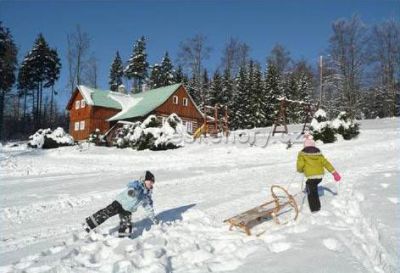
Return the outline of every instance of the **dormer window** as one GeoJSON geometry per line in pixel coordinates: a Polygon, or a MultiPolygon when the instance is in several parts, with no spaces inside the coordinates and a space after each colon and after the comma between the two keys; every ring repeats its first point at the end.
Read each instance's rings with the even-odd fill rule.
{"type": "Polygon", "coordinates": [[[86,100],[82,99],[80,105],[81,103],[81,108],[85,108],[85,101],[86,100]]]}
{"type": "Polygon", "coordinates": [[[183,98],[183,106],[188,106],[188,98],[184,97],[186,98],[183,98]]]}
{"type": "Polygon", "coordinates": [[[178,96],[173,96],[173,104],[178,104],[179,103],[178,96]]]}
{"type": "Polygon", "coordinates": [[[77,100],[75,103],[75,109],[79,109],[80,107],[80,100],[77,100]]]}

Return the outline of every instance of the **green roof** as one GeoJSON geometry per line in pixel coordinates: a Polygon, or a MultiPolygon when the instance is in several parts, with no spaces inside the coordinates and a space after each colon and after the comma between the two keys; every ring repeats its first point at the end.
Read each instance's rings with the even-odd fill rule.
{"type": "Polygon", "coordinates": [[[91,88],[81,85],[78,87],[87,104],[97,106],[123,110],[109,119],[109,121],[129,119],[132,118],[145,116],[165,102],[182,84],[179,83],[142,92],[137,94],[127,95],[116,92],[91,88]]]}
{"type": "Polygon", "coordinates": [[[126,111],[123,111],[108,119],[109,121],[129,119],[132,118],[145,116],[165,102],[181,85],[180,82],[179,84],[175,84],[155,89],[150,90],[136,94],[132,95],[133,100],[135,104],[126,111]]]}
{"type": "Polygon", "coordinates": [[[122,107],[121,104],[114,100],[109,97],[109,93],[113,91],[108,91],[97,89],[92,88],[81,85],[78,87],[85,100],[87,104],[97,106],[116,109],[120,109],[121,111],[122,107]]]}

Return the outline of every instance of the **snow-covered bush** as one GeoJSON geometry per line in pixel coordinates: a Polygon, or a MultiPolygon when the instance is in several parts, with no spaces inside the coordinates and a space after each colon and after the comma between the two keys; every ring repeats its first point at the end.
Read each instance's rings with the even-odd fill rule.
{"type": "Polygon", "coordinates": [[[63,146],[69,146],[74,145],[74,141],[73,137],[65,132],[63,128],[59,127],[53,131],[50,129],[40,129],[34,134],[29,137],[28,146],[34,148],[39,148],[46,149],[57,148],[63,146]]]}
{"type": "Polygon", "coordinates": [[[89,135],[88,142],[93,143],[98,146],[101,146],[106,145],[106,140],[105,142],[104,136],[97,127],[94,132],[89,135]]]}
{"type": "Polygon", "coordinates": [[[327,120],[327,116],[325,111],[322,109],[317,109],[319,110],[315,113],[313,118],[311,122],[311,132],[314,138],[315,141],[320,140],[324,143],[332,143],[336,141],[335,130],[331,125],[330,121],[327,120]]]}
{"type": "Polygon", "coordinates": [[[338,134],[342,135],[344,140],[349,140],[358,136],[359,134],[359,124],[349,117],[347,113],[345,112],[340,112],[336,119],[335,118],[332,122],[332,127],[336,130],[338,134]]]}
{"type": "Polygon", "coordinates": [[[176,114],[171,114],[166,120],[164,124],[160,123],[156,116],[151,115],[142,122],[136,122],[132,124],[126,124],[122,127],[118,129],[116,136],[114,140],[114,145],[121,148],[130,147],[137,150],[142,150],[146,149],[155,150],[161,150],[172,149],[180,147],[183,145],[183,140],[181,139],[183,130],[182,121],[176,114]]]}

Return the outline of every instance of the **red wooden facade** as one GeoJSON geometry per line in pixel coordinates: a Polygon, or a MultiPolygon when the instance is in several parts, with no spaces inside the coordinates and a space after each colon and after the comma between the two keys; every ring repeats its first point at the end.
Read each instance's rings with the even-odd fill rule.
{"type": "Polygon", "coordinates": [[[88,138],[90,134],[94,132],[97,128],[103,133],[107,131],[110,127],[110,123],[106,120],[116,114],[121,110],[115,109],[102,107],[89,105],[85,102],[82,104],[84,100],[82,95],[77,88],[71,98],[67,106],[67,110],[69,110],[69,134],[76,140],[83,140],[88,138]]]}
{"type": "MultiPolygon", "coordinates": [[[[90,134],[94,132],[98,128],[104,134],[115,122],[115,121],[111,124],[107,120],[122,110],[118,109],[108,108],[88,105],[86,102],[82,108],[83,97],[78,88],[76,89],[71,98],[67,106],[67,110],[69,110],[70,114],[69,134],[73,136],[75,140],[83,140],[88,138],[90,134]]],[[[148,115],[153,114],[162,119],[168,117],[170,114],[175,113],[183,120],[183,125],[187,127],[188,132],[193,133],[203,122],[203,118],[202,114],[198,109],[194,102],[190,97],[183,85],[182,85],[163,103],[146,116],[127,119],[129,121],[140,120],[144,120],[148,115]]]]}

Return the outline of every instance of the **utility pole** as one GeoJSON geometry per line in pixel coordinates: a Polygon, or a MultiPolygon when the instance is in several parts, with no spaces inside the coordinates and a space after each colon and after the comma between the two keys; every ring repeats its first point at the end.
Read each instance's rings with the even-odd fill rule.
{"type": "Polygon", "coordinates": [[[320,74],[320,105],[322,105],[322,100],[323,84],[322,70],[323,66],[323,56],[321,55],[319,60],[320,74]]]}

